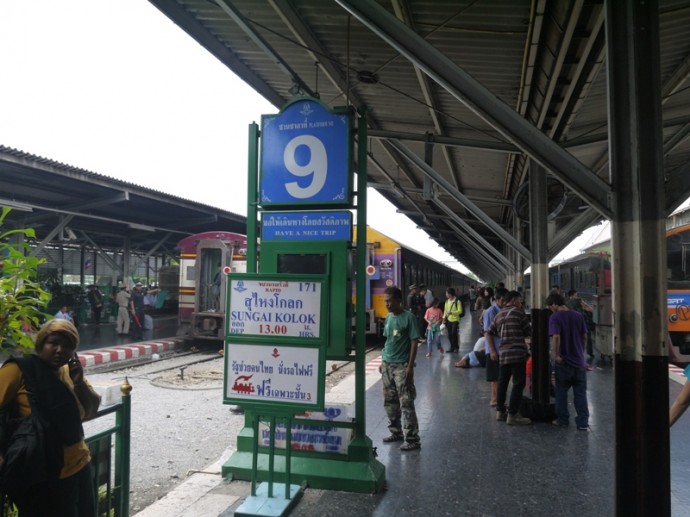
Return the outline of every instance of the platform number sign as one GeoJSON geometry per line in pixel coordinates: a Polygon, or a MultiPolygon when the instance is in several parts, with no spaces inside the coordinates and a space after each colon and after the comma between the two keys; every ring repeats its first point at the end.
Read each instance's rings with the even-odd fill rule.
{"type": "Polygon", "coordinates": [[[352,176],[350,172],[350,118],[346,112],[333,112],[316,99],[304,98],[291,102],[277,115],[266,115],[262,116],[261,151],[260,201],[261,206],[286,206],[321,205],[345,206],[351,203],[352,189],[352,176]]]}

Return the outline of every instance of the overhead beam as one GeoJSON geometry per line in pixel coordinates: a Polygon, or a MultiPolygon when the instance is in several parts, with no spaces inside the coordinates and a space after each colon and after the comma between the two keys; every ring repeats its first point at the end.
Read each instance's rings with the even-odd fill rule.
{"type": "Polygon", "coordinates": [[[581,196],[606,217],[611,217],[610,199],[611,191],[610,185],[597,176],[573,156],[508,106],[448,58],[439,52],[416,33],[398,20],[379,4],[368,0],[336,0],[337,3],[419,68],[494,128],[531,158],[543,166],[581,196]]]}
{"type": "Polygon", "coordinates": [[[508,245],[529,260],[530,256],[530,252],[509,233],[489,217],[465,196],[456,189],[436,171],[422,160],[413,152],[408,148],[398,141],[390,141],[390,144],[415,165],[425,174],[429,176],[438,184],[456,201],[475,217],[484,223],[486,227],[498,236],[508,245]]]}
{"type": "Polygon", "coordinates": [[[282,107],[286,101],[277,91],[249,68],[225,45],[215,36],[210,33],[206,27],[196,20],[175,0],[148,0],[158,9],[180,27],[237,75],[250,85],[269,102],[277,107],[282,107]]]}
{"type": "Polygon", "coordinates": [[[29,255],[33,257],[37,256],[39,252],[43,250],[47,244],[49,244],[53,239],[59,233],[66,227],[69,222],[73,219],[74,215],[69,215],[63,218],[62,218],[58,225],[53,228],[43,240],[39,243],[30,251],[29,255]]]}
{"type": "MultiPolygon", "coordinates": [[[[475,254],[481,255],[480,261],[485,271],[488,270],[499,277],[506,274],[510,266],[505,267],[486,249],[474,243],[475,254]]],[[[462,228],[450,221],[446,222],[450,228],[459,235],[464,236],[467,240],[472,241],[473,237],[465,232],[462,228]]],[[[494,250],[491,246],[488,248],[494,250]]]]}
{"type": "Polygon", "coordinates": [[[81,235],[86,241],[90,243],[93,248],[97,253],[97,256],[100,256],[109,266],[109,267],[115,271],[121,271],[122,268],[104,251],[102,247],[97,244],[85,231],[80,231],[81,235]]]}
{"type": "Polygon", "coordinates": [[[293,82],[297,83],[302,91],[310,96],[315,97],[315,92],[304,82],[296,71],[292,69],[288,62],[267,42],[263,38],[245,19],[239,11],[232,3],[224,0],[215,0],[215,2],[235,23],[259,49],[267,55],[275,65],[289,77],[293,82]]]}
{"type": "MultiPolygon", "coordinates": [[[[491,253],[493,262],[504,264],[508,268],[512,267],[512,263],[501,253],[497,250],[483,237],[475,230],[471,227],[451,209],[443,203],[437,201],[436,203],[439,208],[446,213],[452,222],[453,222],[463,230],[463,234],[471,237],[478,243],[491,253]]],[[[451,224],[448,220],[445,224],[451,224]]],[[[470,248],[473,250],[476,248],[470,248]]]]}
{"type": "Polygon", "coordinates": [[[548,248],[548,260],[552,259],[573,241],[573,236],[579,236],[585,230],[601,220],[601,215],[593,209],[588,208],[574,218],[558,231],[548,248]]]}
{"type": "MultiPolygon", "coordinates": [[[[505,153],[520,153],[520,149],[513,144],[499,141],[486,141],[471,139],[454,138],[442,135],[434,135],[434,142],[445,146],[505,153]]],[[[368,137],[375,139],[393,139],[426,142],[427,138],[426,134],[420,134],[398,131],[376,130],[369,130],[368,137]]]]}
{"type": "MultiPolygon", "coordinates": [[[[129,191],[121,191],[120,192],[116,192],[112,195],[92,200],[88,202],[69,205],[62,207],[65,210],[78,213],[92,208],[115,204],[129,200],[129,191]]],[[[52,217],[48,214],[42,213],[27,218],[27,222],[30,224],[34,224],[52,217]]]]}
{"type": "MultiPolygon", "coordinates": [[[[326,58],[330,53],[306,23],[295,8],[292,2],[287,2],[283,0],[267,0],[286,25],[290,31],[304,48],[306,53],[314,60],[315,66],[319,67],[332,85],[340,91],[345,100],[356,107],[360,107],[366,104],[354,90],[347,91],[348,81],[342,70],[333,60],[326,58]]],[[[367,119],[371,127],[378,127],[379,124],[371,112],[367,112],[367,119]]],[[[330,99],[331,103],[335,99],[330,99]]]]}
{"type": "Polygon", "coordinates": [[[668,216],[680,206],[690,195],[690,162],[686,162],[685,164],[668,174],[668,181],[666,185],[666,216],[668,216]]]}

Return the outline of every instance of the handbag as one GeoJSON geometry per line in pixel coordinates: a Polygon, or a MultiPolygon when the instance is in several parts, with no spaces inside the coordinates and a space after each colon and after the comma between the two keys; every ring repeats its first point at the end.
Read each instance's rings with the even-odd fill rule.
{"type": "Polygon", "coordinates": [[[51,480],[57,480],[62,466],[63,456],[63,448],[60,443],[56,443],[48,426],[39,414],[33,413],[26,417],[7,420],[5,429],[9,431],[6,445],[1,452],[3,459],[2,467],[0,471],[0,490],[11,498],[19,496],[32,490],[35,485],[51,480]]]}
{"type": "Polygon", "coordinates": [[[26,417],[12,418],[7,408],[0,409],[0,456],[2,460],[0,467],[0,492],[5,493],[12,499],[31,491],[37,484],[57,480],[63,465],[64,457],[64,446],[48,422],[43,416],[35,394],[35,379],[31,368],[22,368],[32,413],[26,417]]]}

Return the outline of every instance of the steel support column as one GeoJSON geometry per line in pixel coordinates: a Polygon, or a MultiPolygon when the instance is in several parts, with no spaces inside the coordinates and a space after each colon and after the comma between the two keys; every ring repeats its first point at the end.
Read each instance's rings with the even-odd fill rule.
{"type": "Polygon", "coordinates": [[[626,516],[671,515],[668,404],[668,359],[665,344],[666,327],[665,238],[660,72],[658,2],[654,0],[643,2],[606,0],[606,25],[611,184],[615,185],[612,230],[616,413],[616,514],[626,516]]]}
{"type": "Polygon", "coordinates": [[[531,311],[533,328],[532,345],[532,373],[533,417],[543,420],[549,420],[553,416],[550,407],[550,377],[548,318],[548,309],[544,307],[544,299],[548,291],[548,268],[547,203],[547,182],[545,168],[531,160],[529,184],[531,245],[532,251],[532,262],[531,311]]]}

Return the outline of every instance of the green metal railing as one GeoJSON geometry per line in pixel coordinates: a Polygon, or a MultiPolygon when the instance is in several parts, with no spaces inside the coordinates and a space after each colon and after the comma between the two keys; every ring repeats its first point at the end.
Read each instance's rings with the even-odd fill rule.
{"type": "Polygon", "coordinates": [[[97,505],[97,517],[129,517],[130,447],[131,407],[130,395],[132,388],[126,379],[120,388],[122,396],[121,402],[98,412],[96,419],[115,413],[115,423],[110,427],[87,437],[86,441],[91,451],[91,461],[97,505]]]}
{"type": "MultiPolygon", "coordinates": [[[[85,440],[91,451],[91,461],[97,512],[97,517],[129,517],[130,448],[131,408],[130,395],[132,388],[126,379],[120,388],[122,396],[121,402],[108,407],[98,412],[94,421],[109,415],[115,414],[114,424],[91,435],[87,436],[85,440]]],[[[0,494],[0,517],[15,517],[17,513],[15,508],[8,504],[4,494],[0,494]]]]}

